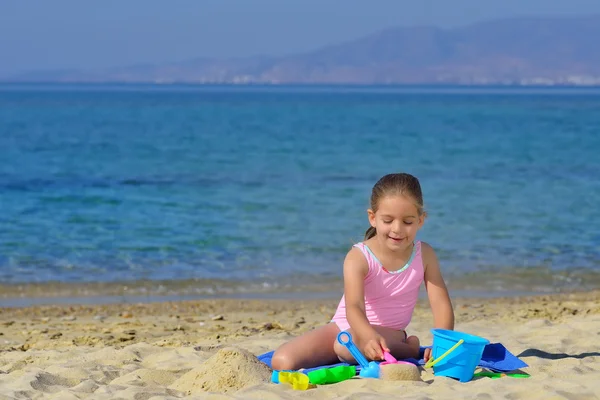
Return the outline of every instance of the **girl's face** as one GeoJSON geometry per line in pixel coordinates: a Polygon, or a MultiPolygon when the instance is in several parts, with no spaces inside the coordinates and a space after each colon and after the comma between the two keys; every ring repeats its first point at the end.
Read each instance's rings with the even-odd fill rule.
{"type": "Polygon", "coordinates": [[[417,208],[411,199],[402,195],[384,196],[379,202],[377,211],[368,210],[369,221],[371,225],[376,228],[377,233],[376,237],[382,245],[393,251],[402,251],[408,249],[413,243],[419,229],[423,226],[424,220],[424,215],[420,215],[417,208]]]}

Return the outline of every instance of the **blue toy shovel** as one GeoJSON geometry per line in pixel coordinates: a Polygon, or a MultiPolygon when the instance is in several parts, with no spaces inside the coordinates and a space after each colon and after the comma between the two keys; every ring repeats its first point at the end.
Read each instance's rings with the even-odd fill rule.
{"type": "Polygon", "coordinates": [[[337,341],[348,349],[351,354],[359,364],[361,368],[359,375],[364,378],[379,378],[380,372],[379,364],[374,361],[368,362],[366,358],[362,354],[352,341],[352,336],[348,332],[344,331],[339,333],[337,337],[337,341]]]}

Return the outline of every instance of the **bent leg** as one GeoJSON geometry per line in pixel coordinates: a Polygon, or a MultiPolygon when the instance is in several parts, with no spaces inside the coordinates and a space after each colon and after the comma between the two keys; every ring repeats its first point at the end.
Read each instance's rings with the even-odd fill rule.
{"type": "Polygon", "coordinates": [[[278,348],[273,355],[272,360],[272,368],[276,370],[296,370],[302,368],[310,368],[339,362],[333,347],[333,343],[340,331],[335,323],[330,323],[310,331],[285,343],[278,348]]]}
{"type": "MultiPolygon", "coordinates": [[[[396,330],[380,326],[375,325],[371,326],[384,338],[386,343],[390,350],[390,352],[395,358],[400,360],[408,358],[418,358],[419,354],[420,346],[419,340],[416,336],[406,337],[406,332],[402,330],[396,330]]],[[[336,341],[333,347],[340,360],[350,363],[356,363],[356,361],[347,349],[347,348],[336,341]]],[[[354,332],[350,328],[348,331],[353,337],[354,343],[364,356],[362,349],[364,345],[359,339],[355,338],[354,332]]]]}

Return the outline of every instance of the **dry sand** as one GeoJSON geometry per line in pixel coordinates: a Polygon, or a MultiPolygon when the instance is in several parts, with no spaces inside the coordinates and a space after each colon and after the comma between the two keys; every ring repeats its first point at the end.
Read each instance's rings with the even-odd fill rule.
{"type": "MultiPolygon", "coordinates": [[[[269,384],[270,371],[253,356],[273,349],[290,338],[329,321],[338,300],[292,301],[215,300],[96,306],[45,306],[22,308],[0,308],[0,399],[136,399],[273,399],[304,398],[327,399],[447,398],[570,399],[599,399],[600,388],[600,292],[502,299],[454,299],[457,320],[456,329],[483,336],[494,342],[500,342],[529,365],[524,371],[531,375],[529,379],[503,378],[499,379],[479,378],[467,383],[460,383],[451,379],[433,376],[429,370],[421,372],[422,382],[396,382],[368,379],[355,379],[302,391],[294,391],[287,385],[269,384]]],[[[408,332],[420,336],[423,344],[431,344],[431,315],[426,303],[420,302],[408,332]]]]}

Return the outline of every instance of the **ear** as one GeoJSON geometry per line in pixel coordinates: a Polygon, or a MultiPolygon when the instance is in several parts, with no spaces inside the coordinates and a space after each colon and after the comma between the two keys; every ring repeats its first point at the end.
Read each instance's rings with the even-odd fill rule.
{"type": "Polygon", "coordinates": [[[419,229],[421,229],[424,224],[425,220],[427,216],[427,215],[424,211],[419,217],[419,229]]]}
{"type": "Polygon", "coordinates": [[[369,222],[371,226],[375,228],[376,226],[375,214],[373,210],[371,209],[369,209],[367,210],[369,222]]]}

